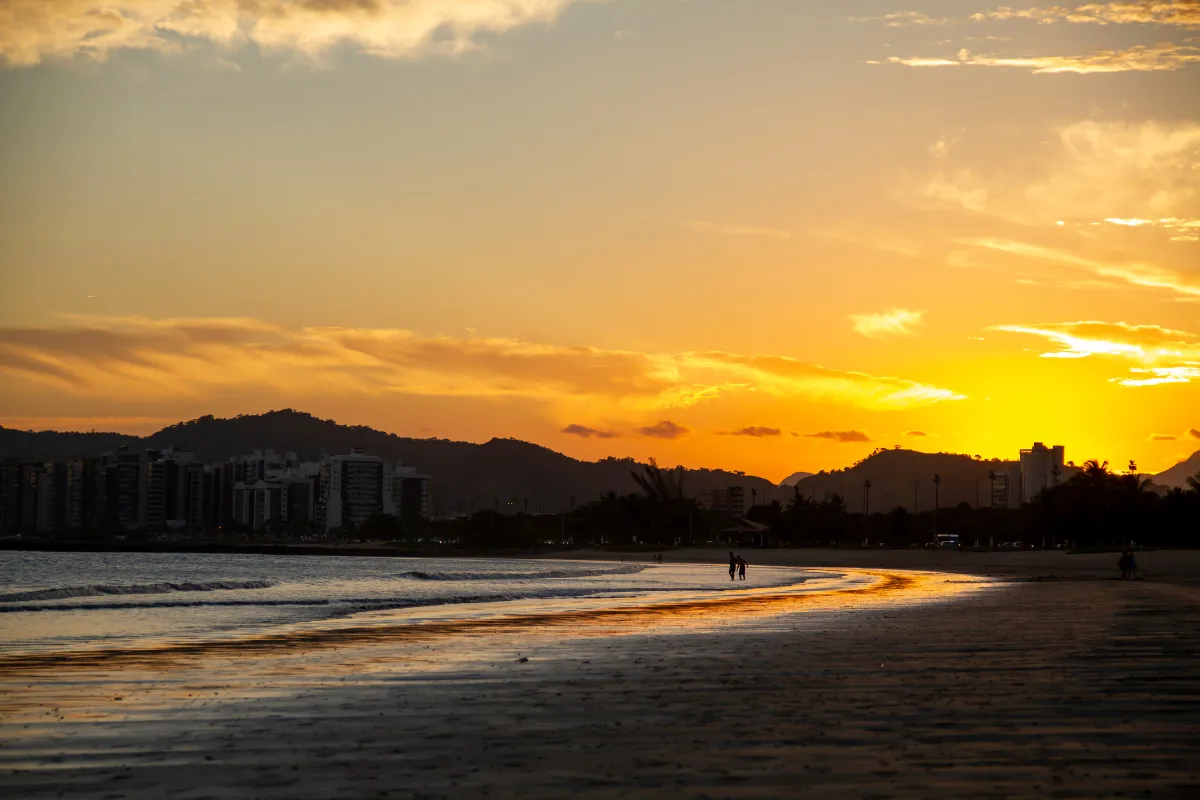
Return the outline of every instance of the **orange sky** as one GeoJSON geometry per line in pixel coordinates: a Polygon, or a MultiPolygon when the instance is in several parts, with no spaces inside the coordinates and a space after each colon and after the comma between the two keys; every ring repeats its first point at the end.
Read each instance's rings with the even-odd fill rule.
{"type": "Polygon", "coordinates": [[[25,428],[92,428],[147,432],[180,419],[291,407],[404,435],[474,440],[518,436],[582,458],[622,455],[746,471],[772,478],[846,465],[881,445],[1009,457],[1035,440],[1067,445],[1069,459],[1098,457],[1158,472],[1200,446],[1200,4],[1133,2],[1008,7],[966,2],[921,3],[694,0],[350,0],[313,4],[279,0],[8,0],[0,53],[0,424],[25,428]]]}

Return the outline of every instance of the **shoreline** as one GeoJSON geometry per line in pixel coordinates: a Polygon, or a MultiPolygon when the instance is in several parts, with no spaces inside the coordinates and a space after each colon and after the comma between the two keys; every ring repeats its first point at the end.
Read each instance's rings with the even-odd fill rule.
{"type": "MultiPolygon", "coordinates": [[[[0,787],[22,797],[209,797],[308,798],[344,797],[709,798],[803,797],[859,798],[1188,797],[1200,793],[1200,571],[1188,553],[1166,553],[1145,563],[1146,580],[1114,581],[1110,554],[1012,553],[943,563],[942,581],[985,571],[1000,579],[948,602],[881,603],[789,609],[756,626],[735,615],[699,630],[657,633],[633,624],[614,636],[601,623],[590,638],[545,626],[455,636],[452,641],[487,657],[462,660],[454,645],[430,640],[405,650],[382,640],[298,650],[276,660],[225,653],[187,664],[99,665],[54,672],[53,683],[30,686],[29,674],[12,673],[7,687],[24,706],[19,715],[0,719],[0,787]]],[[[843,560],[832,569],[872,569],[864,563],[845,564],[847,551],[747,551],[753,562],[843,560]]],[[[718,563],[723,553],[676,551],[676,563],[718,563]]],[[[855,561],[883,560],[887,552],[859,551],[855,561]]],[[[914,561],[949,554],[903,553],[914,561]]]]}

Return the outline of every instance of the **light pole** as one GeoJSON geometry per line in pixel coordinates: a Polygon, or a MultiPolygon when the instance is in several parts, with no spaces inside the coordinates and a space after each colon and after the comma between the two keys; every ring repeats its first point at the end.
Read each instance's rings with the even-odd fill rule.
{"type": "Polygon", "coordinates": [[[864,482],[864,520],[866,528],[864,545],[869,546],[870,530],[870,514],[869,505],[871,482],[868,478],[864,482]]]}
{"type": "Polygon", "coordinates": [[[936,548],[936,543],[938,528],[938,512],[940,504],[940,486],[941,480],[940,475],[935,474],[933,480],[935,488],[935,504],[933,520],[933,526],[935,546],[936,548]]]}

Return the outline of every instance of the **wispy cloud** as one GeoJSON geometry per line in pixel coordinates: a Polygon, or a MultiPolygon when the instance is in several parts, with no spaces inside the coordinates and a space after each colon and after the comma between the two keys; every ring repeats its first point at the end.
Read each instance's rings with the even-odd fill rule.
{"type": "Polygon", "coordinates": [[[1200,47],[1168,43],[1153,45],[1139,45],[1124,49],[1098,50],[1092,53],[1071,55],[1012,56],[978,55],[964,48],[951,56],[921,56],[903,57],[895,56],[867,62],[873,64],[890,64],[921,68],[938,67],[1001,67],[1023,69],[1039,74],[1072,73],[1076,74],[1174,71],[1200,61],[1200,47]]]}
{"type": "Polygon", "coordinates": [[[894,28],[916,26],[936,26],[950,24],[953,20],[946,18],[932,17],[922,11],[900,11],[876,16],[850,17],[851,22],[879,22],[886,26],[894,28]]]}
{"type": "Polygon", "coordinates": [[[890,310],[873,314],[861,315],[851,315],[854,330],[867,337],[879,339],[891,337],[915,336],[915,329],[922,322],[925,312],[896,308],[890,310]]]}
{"type": "Polygon", "coordinates": [[[610,430],[594,428],[578,424],[572,424],[565,427],[561,430],[562,433],[588,439],[592,438],[604,440],[619,439],[622,435],[618,432],[610,430]]]}
{"type": "Polygon", "coordinates": [[[844,443],[857,443],[870,442],[871,440],[868,435],[864,432],[856,430],[850,430],[846,431],[824,431],[813,433],[805,434],[806,438],[821,439],[829,440],[844,443]]]}
{"type": "Polygon", "coordinates": [[[551,23],[576,0],[5,0],[0,6],[0,61],[15,66],[35,65],[48,58],[70,58],[80,55],[102,60],[117,50],[181,51],[191,44],[210,43],[228,50],[250,45],[262,51],[295,54],[311,60],[344,45],[373,56],[394,59],[414,59],[436,54],[453,55],[480,48],[483,35],[503,33],[526,25],[551,23]]]}
{"type": "Polygon", "coordinates": [[[1046,25],[1060,22],[1100,24],[1140,24],[1171,25],[1189,28],[1200,27],[1200,5],[1192,0],[1129,0],[1125,2],[1089,3],[1072,7],[1052,6],[1017,9],[1006,6],[974,14],[971,19],[977,21],[1004,20],[1032,20],[1046,25]]]}
{"type": "Polygon", "coordinates": [[[652,438],[667,440],[673,440],[685,437],[691,432],[689,429],[670,420],[663,420],[651,425],[639,428],[638,431],[641,435],[652,438]]]}
{"type": "Polygon", "coordinates": [[[167,319],[83,317],[56,326],[0,328],[0,371],[73,395],[116,398],[206,397],[235,388],[253,387],[296,396],[346,394],[524,398],[585,414],[604,406],[614,411],[645,412],[719,401],[728,395],[747,392],[880,409],[910,408],[963,398],[951,390],[896,378],[834,370],[783,356],[720,352],[653,353],[549,344],[502,338],[425,336],[406,330],[319,327],[290,328],[252,319],[167,319]]]}
{"type": "Polygon", "coordinates": [[[777,437],[782,435],[782,430],[777,428],[755,426],[752,426],[732,431],[723,431],[718,433],[722,435],[760,438],[769,437],[777,437]]]}
{"type": "Polygon", "coordinates": [[[1041,353],[1043,358],[1080,359],[1100,356],[1135,361],[1139,366],[1129,368],[1134,377],[1114,377],[1111,381],[1127,387],[1149,386],[1172,383],[1187,383],[1200,377],[1200,336],[1155,325],[1132,325],[1122,322],[1081,321],[1031,325],[996,325],[995,330],[1041,337],[1055,343],[1057,349],[1041,353]]]}
{"type": "Polygon", "coordinates": [[[792,238],[792,233],[786,230],[737,224],[728,224],[691,220],[678,220],[679,224],[699,232],[739,237],[757,237],[787,240],[792,238]]]}
{"type": "Polygon", "coordinates": [[[1176,441],[1179,437],[1174,435],[1166,434],[1160,434],[1157,433],[1149,435],[1148,439],[1150,441],[1176,441]]]}
{"type": "Polygon", "coordinates": [[[1200,430],[1193,428],[1188,431],[1188,434],[1194,438],[1200,439],[1200,430]]]}
{"type": "Polygon", "coordinates": [[[930,436],[927,432],[919,430],[909,430],[911,431],[906,431],[905,435],[911,437],[917,437],[921,438],[930,436]]]}
{"type": "Polygon", "coordinates": [[[1106,263],[1085,255],[1014,240],[984,238],[958,241],[958,243],[1023,257],[1031,258],[1088,271],[1100,277],[1119,280],[1134,285],[1168,291],[1185,298],[1200,298],[1200,283],[1169,268],[1142,262],[1119,264],[1106,263]]]}

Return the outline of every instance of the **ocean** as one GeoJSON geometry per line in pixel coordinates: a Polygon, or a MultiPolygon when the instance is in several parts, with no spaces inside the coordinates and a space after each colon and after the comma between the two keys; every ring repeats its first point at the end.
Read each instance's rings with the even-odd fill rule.
{"type": "Polygon", "coordinates": [[[707,601],[720,598],[817,592],[869,583],[867,577],[824,571],[750,566],[746,581],[730,581],[724,565],[668,564],[543,560],[135,553],[53,553],[0,551],[0,651],[9,656],[145,648],[253,638],[367,625],[398,626],[491,619],[514,615],[543,615],[707,601]]]}

